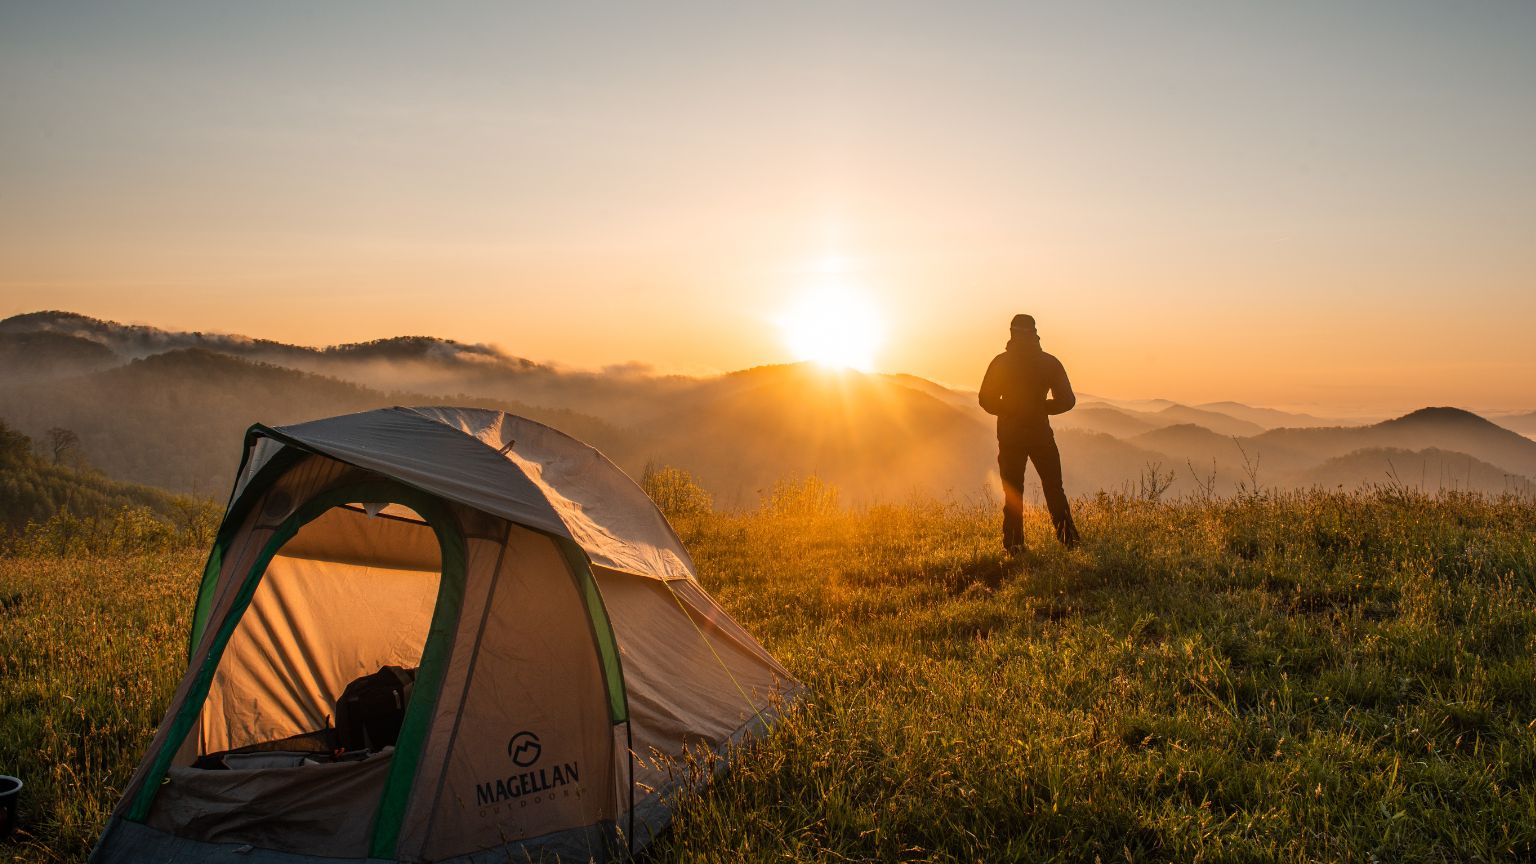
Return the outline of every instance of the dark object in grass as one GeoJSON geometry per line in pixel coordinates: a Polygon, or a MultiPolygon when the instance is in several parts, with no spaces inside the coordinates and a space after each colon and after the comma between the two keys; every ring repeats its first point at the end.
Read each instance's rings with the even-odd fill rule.
{"type": "Polygon", "coordinates": [[[8,775],[0,775],[0,840],[4,840],[11,832],[15,824],[19,794],[23,786],[22,780],[8,775]]]}

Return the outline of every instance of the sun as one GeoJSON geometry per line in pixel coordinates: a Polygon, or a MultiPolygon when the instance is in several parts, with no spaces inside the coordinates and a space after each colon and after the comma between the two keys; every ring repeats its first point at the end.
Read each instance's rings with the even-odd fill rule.
{"type": "Polygon", "coordinates": [[[787,347],[795,360],[814,362],[828,368],[872,371],[876,355],[883,340],[883,326],[875,306],[855,290],[843,286],[823,286],[806,292],[786,311],[779,321],[787,347]]]}

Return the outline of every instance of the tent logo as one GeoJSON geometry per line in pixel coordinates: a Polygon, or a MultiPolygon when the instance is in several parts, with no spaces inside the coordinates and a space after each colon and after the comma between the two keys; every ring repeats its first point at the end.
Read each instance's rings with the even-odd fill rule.
{"type": "Polygon", "coordinates": [[[520,731],[510,739],[507,748],[508,754],[517,766],[526,768],[534,764],[541,757],[542,747],[537,735],[528,731],[520,731]]]}
{"type": "Polygon", "coordinates": [[[481,808],[482,815],[496,811],[504,804],[510,807],[515,800],[517,807],[542,804],[565,798],[580,798],[585,794],[579,780],[579,767],[577,762],[557,762],[537,768],[532,767],[542,757],[542,744],[537,734],[527,730],[516,733],[507,743],[507,754],[520,771],[507,777],[476,784],[476,805],[481,808]]]}

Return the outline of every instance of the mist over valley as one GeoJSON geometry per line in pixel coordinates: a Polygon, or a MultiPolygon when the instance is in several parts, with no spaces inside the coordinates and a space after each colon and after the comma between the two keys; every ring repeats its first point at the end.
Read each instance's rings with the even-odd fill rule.
{"type": "MultiPolygon", "coordinates": [[[[178,332],[105,321],[65,312],[37,312],[0,320],[0,420],[40,442],[54,428],[79,436],[73,457],[117,480],[222,500],[237,463],[242,435],[252,423],[279,425],[392,405],[455,404],[502,409],[547,423],[597,447],[636,478],[650,465],[686,469],[724,509],[751,509],[777,482],[814,475],[838,488],[843,503],[862,504],[925,497],[971,501],[996,497],[993,419],[981,411],[973,394],[911,375],[832,371],[810,363],[764,366],[711,377],[659,376],[639,367],[576,372],[514,356],[497,348],[417,335],[316,349],[246,336],[178,332]]],[[[1162,400],[1123,400],[1080,394],[1076,409],[1053,419],[1071,496],[1114,490],[1157,495],[1233,494],[1244,489],[1345,488],[1396,484],[1426,491],[1530,492],[1536,473],[1536,440],[1536,412],[1494,415],[1499,422],[1462,409],[1433,407],[1367,424],[1230,402],[1185,405],[1162,400]]],[[[1026,494],[1038,499],[1038,482],[1031,471],[1026,494]]]]}

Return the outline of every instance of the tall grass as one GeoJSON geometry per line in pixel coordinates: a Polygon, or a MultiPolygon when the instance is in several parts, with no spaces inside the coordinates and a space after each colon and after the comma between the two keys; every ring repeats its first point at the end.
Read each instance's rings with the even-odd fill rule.
{"type": "MultiPolygon", "coordinates": [[[[808,701],[687,804],[649,859],[667,861],[1311,861],[1495,861],[1536,857],[1536,504],[1527,499],[1420,495],[1385,489],[1370,493],[1249,494],[1236,499],[1165,503],[1113,495],[1075,502],[1084,545],[1071,553],[1056,544],[1043,511],[1030,513],[1028,554],[1002,556],[993,512],[922,503],[854,511],[782,505],[747,514],[698,513],[676,520],[709,590],[808,686],[808,701]]],[[[69,861],[83,857],[144,748],[181,671],[188,614],[201,548],[142,555],[0,558],[0,769],[27,779],[23,832],[0,852],[20,860],[69,861]]]]}
{"type": "Polygon", "coordinates": [[[1433,498],[1384,490],[1366,494],[1305,493],[1165,504],[1111,495],[1077,503],[1084,547],[1071,553],[1056,545],[1042,511],[1031,514],[1030,553],[1015,561],[1001,556],[993,513],[929,505],[826,514],[812,521],[765,514],[685,520],[681,527],[709,589],[810,687],[810,702],[687,808],[652,860],[982,861],[1505,860],[1536,855],[1536,507],[1529,499],[1433,498]]]}
{"type": "Polygon", "coordinates": [[[8,844],[0,844],[0,860],[41,861],[80,861],[89,851],[147,746],[184,669],[191,603],[205,551],[186,549],[146,555],[0,557],[0,773],[12,773],[24,779],[21,826],[8,844]]]}

